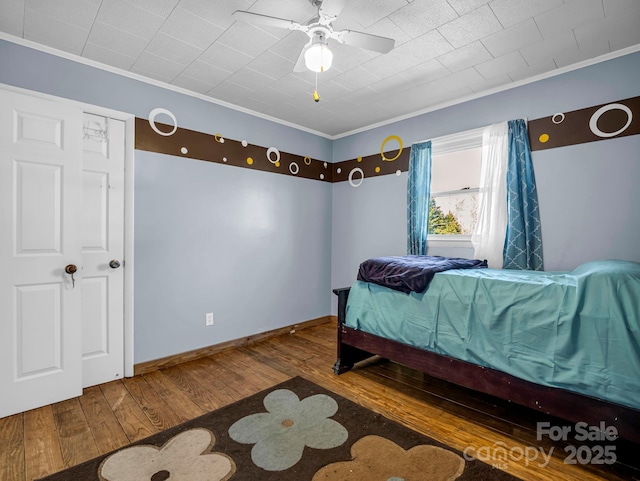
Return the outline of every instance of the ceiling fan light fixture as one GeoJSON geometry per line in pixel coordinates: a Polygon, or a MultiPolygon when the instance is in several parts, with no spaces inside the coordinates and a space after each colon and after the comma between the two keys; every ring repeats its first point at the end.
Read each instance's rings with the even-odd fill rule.
{"type": "Polygon", "coordinates": [[[306,51],[304,55],[306,67],[310,70],[318,73],[326,71],[332,66],[333,54],[326,44],[320,42],[312,44],[306,51]]]}

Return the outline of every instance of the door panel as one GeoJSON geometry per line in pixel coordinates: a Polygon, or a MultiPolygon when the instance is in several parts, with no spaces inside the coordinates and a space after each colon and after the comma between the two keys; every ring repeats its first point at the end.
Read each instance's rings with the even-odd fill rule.
{"type": "Polygon", "coordinates": [[[15,344],[16,366],[16,380],[20,381],[37,376],[61,371],[63,367],[61,357],[63,346],[61,345],[62,337],[61,327],[62,311],[62,287],[60,283],[33,285],[15,286],[16,301],[14,323],[13,329],[17,336],[15,344]],[[38,332],[38,336],[31,335],[38,332]]]}
{"type": "Polygon", "coordinates": [[[62,166],[36,162],[31,162],[19,159],[14,159],[13,175],[14,179],[15,231],[15,255],[24,255],[31,256],[42,255],[61,254],[61,228],[62,166]]]}
{"type": "Polygon", "coordinates": [[[108,332],[109,334],[108,296],[107,298],[109,280],[107,276],[93,277],[83,276],[82,285],[82,319],[86,320],[83,324],[83,359],[88,359],[97,356],[103,356],[109,354],[108,332]]]}
{"type": "Polygon", "coordinates": [[[15,109],[13,113],[14,117],[14,127],[12,131],[15,132],[14,141],[17,144],[27,144],[29,148],[33,148],[35,143],[39,143],[46,149],[52,147],[57,147],[59,151],[64,151],[63,140],[64,122],[61,118],[49,117],[38,112],[23,111],[19,109],[15,109]]]}
{"type": "Polygon", "coordinates": [[[83,260],[82,298],[83,360],[83,386],[87,387],[123,377],[124,367],[124,195],[125,122],[85,113],[84,117],[83,168],[82,256],[83,260]],[[121,265],[115,269],[108,265],[113,259],[121,265]]]}
{"type": "Polygon", "coordinates": [[[69,264],[80,265],[82,260],[78,226],[82,201],[81,179],[82,153],[82,113],[79,109],[11,92],[0,90],[0,393],[0,418],[12,414],[80,395],[82,391],[81,380],[81,289],[63,269],[69,264]]]}
{"type": "Polygon", "coordinates": [[[96,252],[106,252],[108,249],[107,241],[108,201],[108,174],[103,172],[92,172],[84,170],[83,175],[83,216],[82,221],[83,243],[83,252],[93,251],[96,252]]]}

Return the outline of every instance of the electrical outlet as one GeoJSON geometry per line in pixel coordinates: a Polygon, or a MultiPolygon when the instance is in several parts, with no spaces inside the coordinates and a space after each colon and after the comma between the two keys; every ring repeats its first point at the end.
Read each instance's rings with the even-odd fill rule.
{"type": "Polygon", "coordinates": [[[214,322],[214,317],[213,313],[206,313],[205,320],[205,325],[208,326],[212,326],[214,322]]]}

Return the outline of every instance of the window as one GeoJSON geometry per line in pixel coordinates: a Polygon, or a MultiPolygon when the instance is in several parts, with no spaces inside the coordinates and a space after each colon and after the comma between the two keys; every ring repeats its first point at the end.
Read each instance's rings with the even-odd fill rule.
{"type": "Polygon", "coordinates": [[[482,153],[482,129],[475,130],[438,138],[432,140],[432,165],[428,244],[433,246],[442,243],[449,246],[454,243],[464,246],[470,245],[470,238],[476,225],[480,173],[482,153]]]}

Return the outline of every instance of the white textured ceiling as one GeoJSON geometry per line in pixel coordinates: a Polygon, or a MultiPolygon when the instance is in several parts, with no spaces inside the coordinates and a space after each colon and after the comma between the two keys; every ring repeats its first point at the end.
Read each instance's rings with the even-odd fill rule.
{"type": "Polygon", "coordinates": [[[315,73],[293,73],[294,64],[308,37],[304,33],[256,26],[234,21],[231,15],[237,9],[305,22],[317,12],[308,0],[0,0],[0,31],[222,101],[332,137],[501,88],[640,44],[640,0],[350,0],[333,25],[335,30],[350,29],[395,38],[396,46],[388,55],[330,42],[335,57],[332,69],[317,76],[321,102],[313,103],[315,73]]]}

